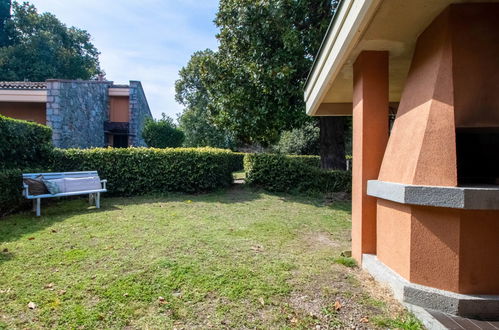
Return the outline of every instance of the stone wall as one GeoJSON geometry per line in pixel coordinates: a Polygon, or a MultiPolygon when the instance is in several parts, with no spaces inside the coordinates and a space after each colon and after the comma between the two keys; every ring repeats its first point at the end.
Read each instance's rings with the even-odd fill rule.
{"type": "Polygon", "coordinates": [[[141,83],[138,81],[130,81],[130,93],[129,97],[130,117],[130,134],[131,134],[129,142],[131,146],[146,146],[141,134],[143,126],[147,118],[152,118],[152,116],[141,83]]]}
{"type": "Polygon", "coordinates": [[[104,121],[108,120],[108,89],[112,82],[106,81],[79,81],[57,80],[47,80],[47,125],[53,128],[53,145],[60,148],[80,148],[105,147],[104,121]]]}

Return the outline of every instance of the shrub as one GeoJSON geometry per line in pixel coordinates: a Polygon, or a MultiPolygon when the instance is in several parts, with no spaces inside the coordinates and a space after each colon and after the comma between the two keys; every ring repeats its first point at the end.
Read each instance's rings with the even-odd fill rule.
{"type": "Polygon", "coordinates": [[[11,169],[7,170],[0,171],[0,216],[3,216],[13,211],[19,207],[23,200],[22,193],[22,171],[18,169],[11,169]]]}
{"type": "Polygon", "coordinates": [[[26,121],[0,116],[0,168],[18,168],[35,166],[37,167],[42,166],[47,161],[49,153],[52,149],[51,139],[52,135],[52,131],[49,127],[26,121]]]}
{"type": "Polygon", "coordinates": [[[320,146],[320,131],[315,122],[308,122],[303,127],[283,132],[278,143],[274,148],[276,152],[284,154],[305,155],[318,155],[320,146]]]}
{"type": "Polygon", "coordinates": [[[321,163],[320,156],[316,156],[298,155],[288,155],[287,157],[296,161],[303,163],[304,165],[313,167],[317,168],[321,168],[321,163]]]}
{"type": "Polygon", "coordinates": [[[346,171],[327,171],[308,164],[296,158],[277,154],[247,154],[244,159],[244,165],[246,173],[246,181],[250,184],[259,186],[270,191],[283,192],[316,192],[320,193],[339,192],[351,192],[351,173],[346,171]]]}
{"type": "Polygon", "coordinates": [[[163,118],[159,120],[149,119],[145,122],[142,132],[142,136],[147,146],[155,148],[174,148],[182,146],[185,137],[183,132],[177,128],[172,119],[163,114],[163,118]]]}
{"type": "Polygon", "coordinates": [[[108,189],[110,194],[114,195],[127,196],[155,192],[168,192],[173,191],[194,193],[208,191],[227,186],[232,182],[232,152],[228,150],[208,148],[186,148],[170,149],[136,148],[116,149],[108,148],[84,149],[56,149],[53,154],[52,167],[54,171],[76,171],[97,170],[101,178],[108,180],[108,189]]]}

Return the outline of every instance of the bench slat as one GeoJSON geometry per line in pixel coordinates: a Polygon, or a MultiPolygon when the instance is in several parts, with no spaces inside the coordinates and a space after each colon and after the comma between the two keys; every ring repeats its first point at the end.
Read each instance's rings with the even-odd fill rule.
{"type": "Polygon", "coordinates": [[[61,197],[70,196],[81,195],[97,193],[102,192],[107,192],[107,189],[100,189],[100,190],[80,191],[74,192],[62,193],[51,195],[53,194],[37,195],[29,195],[25,198],[30,199],[46,198],[61,197]]]}

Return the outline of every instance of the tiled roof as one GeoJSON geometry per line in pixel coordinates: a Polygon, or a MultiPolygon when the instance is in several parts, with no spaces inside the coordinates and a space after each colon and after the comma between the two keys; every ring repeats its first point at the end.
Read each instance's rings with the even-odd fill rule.
{"type": "Polygon", "coordinates": [[[114,84],[110,87],[113,88],[128,88],[131,86],[124,84],[114,84]]]}
{"type": "Polygon", "coordinates": [[[37,90],[46,89],[47,85],[46,86],[46,82],[12,82],[0,81],[0,89],[4,89],[25,90],[37,90]]]}

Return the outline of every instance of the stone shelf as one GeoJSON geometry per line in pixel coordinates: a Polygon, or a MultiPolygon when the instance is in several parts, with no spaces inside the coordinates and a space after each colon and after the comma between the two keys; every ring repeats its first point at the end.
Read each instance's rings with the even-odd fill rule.
{"type": "Polygon", "coordinates": [[[435,186],[424,186],[395,183],[376,180],[368,180],[367,195],[403,204],[418,205],[459,209],[480,210],[499,210],[499,186],[463,186],[457,187],[435,186]]]}

